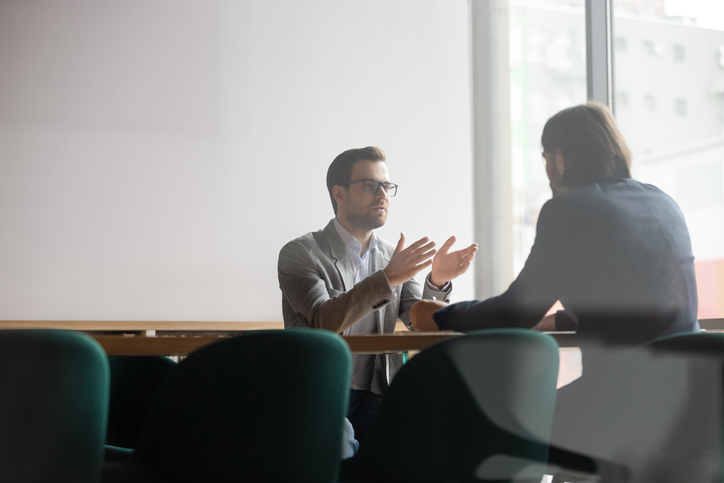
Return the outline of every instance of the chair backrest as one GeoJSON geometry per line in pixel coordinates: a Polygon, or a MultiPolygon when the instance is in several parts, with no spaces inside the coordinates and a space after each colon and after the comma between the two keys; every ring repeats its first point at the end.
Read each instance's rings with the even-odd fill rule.
{"type": "MultiPolygon", "coordinates": [[[[319,483],[336,481],[341,451],[343,424],[347,409],[351,371],[351,356],[348,346],[335,334],[321,330],[300,329],[296,330],[251,332],[212,344],[190,354],[164,381],[151,407],[130,466],[159,482],[214,481],[314,482],[319,483]]],[[[139,481],[137,477],[129,477],[129,481],[139,481]]]]}
{"type": "Polygon", "coordinates": [[[107,444],[127,448],[134,448],[152,401],[165,377],[176,367],[177,363],[168,357],[152,356],[109,356],[109,360],[111,381],[108,423],[107,444]]]}
{"type": "Polygon", "coordinates": [[[62,481],[97,482],[101,472],[108,406],[109,374],[107,358],[100,345],[88,336],[76,332],[49,330],[2,330],[0,334],[0,481],[15,482],[62,481]]]}
{"type": "Polygon", "coordinates": [[[345,477],[354,480],[407,482],[509,480],[519,472],[531,469],[530,462],[539,462],[530,477],[541,479],[553,417],[558,367],[558,346],[551,337],[530,331],[512,329],[474,332],[433,346],[416,355],[399,371],[384,398],[374,425],[356,457],[345,464],[345,477]]]}

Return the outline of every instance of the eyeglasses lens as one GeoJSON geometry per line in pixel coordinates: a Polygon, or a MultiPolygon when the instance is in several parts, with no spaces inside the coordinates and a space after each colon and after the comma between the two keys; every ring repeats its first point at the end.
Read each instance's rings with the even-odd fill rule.
{"type": "Polygon", "coordinates": [[[397,186],[392,183],[385,183],[369,180],[363,181],[362,187],[365,192],[372,194],[376,194],[381,186],[389,197],[395,197],[397,190],[397,186]]]}

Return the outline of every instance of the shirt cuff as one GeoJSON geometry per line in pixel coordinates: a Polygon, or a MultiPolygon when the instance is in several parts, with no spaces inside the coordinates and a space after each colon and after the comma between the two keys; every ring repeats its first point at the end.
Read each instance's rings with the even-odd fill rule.
{"type": "Polygon", "coordinates": [[[383,274],[385,280],[390,291],[396,293],[395,289],[396,288],[392,286],[384,270],[380,270],[383,274]]]}
{"type": "Polygon", "coordinates": [[[449,281],[444,284],[442,288],[439,288],[431,282],[431,274],[428,274],[425,280],[425,282],[428,288],[433,290],[442,292],[446,292],[450,291],[451,287],[451,282],[449,281]]]}

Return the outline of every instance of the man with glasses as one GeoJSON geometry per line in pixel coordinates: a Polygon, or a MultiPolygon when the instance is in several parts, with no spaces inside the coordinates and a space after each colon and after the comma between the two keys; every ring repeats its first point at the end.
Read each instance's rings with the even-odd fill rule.
{"type": "MultiPolygon", "coordinates": [[[[304,327],[324,329],[347,335],[356,334],[393,333],[399,318],[409,327],[409,308],[422,298],[449,302],[451,280],[468,270],[477,249],[476,243],[460,251],[449,251],[456,239],[452,237],[436,252],[434,242],[425,237],[406,247],[403,233],[396,246],[376,237],[374,230],[384,225],[390,206],[390,199],[397,194],[398,185],[390,182],[384,151],[375,147],[348,150],[337,156],[328,169],[327,185],[335,216],[323,230],[307,234],[286,244],[280,252],[278,266],[285,328],[304,327]],[[419,271],[431,266],[431,272],[422,286],[413,278],[419,271]]],[[[401,363],[400,354],[354,355],[349,417],[358,440],[362,441],[392,376],[401,363]]]]}

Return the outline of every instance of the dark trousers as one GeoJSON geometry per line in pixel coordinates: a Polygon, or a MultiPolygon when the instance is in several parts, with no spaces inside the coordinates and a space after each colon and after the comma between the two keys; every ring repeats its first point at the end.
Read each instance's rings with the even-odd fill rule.
{"type": "Polygon", "coordinates": [[[379,407],[382,401],[382,396],[367,390],[358,390],[352,389],[350,393],[348,416],[347,416],[354,429],[356,439],[362,444],[376,416],[379,407]]]}

